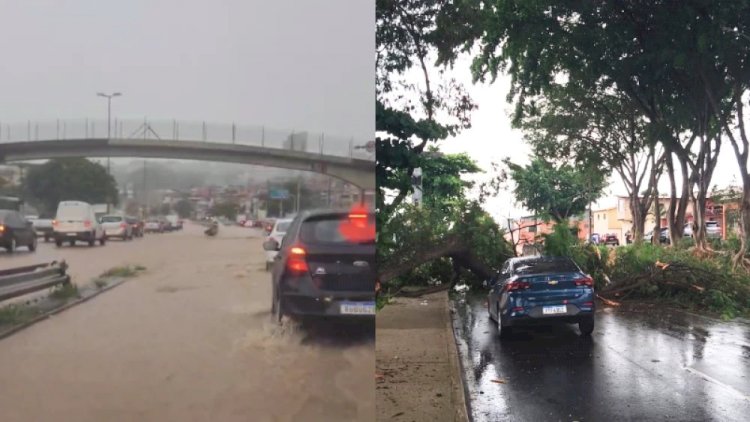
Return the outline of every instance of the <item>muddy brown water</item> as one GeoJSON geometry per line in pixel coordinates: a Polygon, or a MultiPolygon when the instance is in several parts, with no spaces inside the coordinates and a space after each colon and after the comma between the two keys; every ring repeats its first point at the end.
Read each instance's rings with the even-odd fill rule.
{"type": "Polygon", "coordinates": [[[265,271],[261,234],[257,230],[223,226],[217,238],[206,238],[199,226],[188,226],[181,232],[153,235],[127,242],[110,241],[105,247],[57,247],[43,243],[35,254],[21,252],[12,256],[0,252],[0,269],[58,259],[67,259],[74,282],[84,282],[117,265],[138,264],[148,268],[144,274],[91,300],[0,341],[0,421],[56,420],[61,421],[197,421],[374,420],[374,325],[285,324],[280,327],[270,322],[270,275],[265,271]]]}

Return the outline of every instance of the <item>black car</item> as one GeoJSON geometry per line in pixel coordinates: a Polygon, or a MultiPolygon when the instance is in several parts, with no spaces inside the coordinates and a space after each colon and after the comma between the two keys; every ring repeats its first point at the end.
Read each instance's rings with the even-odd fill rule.
{"type": "Polygon", "coordinates": [[[619,241],[616,235],[612,234],[608,234],[604,236],[603,244],[607,245],[614,246],[619,246],[619,241]]]}
{"type": "Polygon", "coordinates": [[[17,247],[26,247],[32,252],[36,250],[37,242],[36,233],[32,223],[26,220],[18,211],[10,210],[0,210],[0,247],[4,248],[10,253],[16,252],[17,247]]]}
{"type": "Polygon", "coordinates": [[[375,255],[375,223],[374,214],[326,210],[322,211],[304,211],[293,220],[280,244],[271,238],[263,244],[265,250],[279,250],[272,268],[272,313],[275,321],[280,322],[285,315],[300,319],[306,317],[375,317],[375,286],[376,278],[375,255]]]}

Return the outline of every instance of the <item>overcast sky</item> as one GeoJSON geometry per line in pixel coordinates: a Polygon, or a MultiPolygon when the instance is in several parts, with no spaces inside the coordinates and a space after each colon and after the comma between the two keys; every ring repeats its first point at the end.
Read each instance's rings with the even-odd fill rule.
{"type": "MultiPolygon", "coordinates": [[[[510,87],[510,77],[502,75],[494,84],[485,83],[471,84],[470,59],[464,55],[457,63],[455,68],[446,74],[454,77],[466,85],[472,98],[479,108],[472,113],[472,128],[462,132],[456,137],[448,139],[440,143],[440,150],[450,153],[467,152],[484,170],[490,170],[492,162],[499,162],[506,157],[510,157],[513,162],[524,164],[529,162],[530,148],[524,141],[522,131],[511,128],[510,114],[513,106],[505,101],[510,87]]],[[[722,148],[712,184],[724,187],[730,184],[740,185],[738,166],[729,142],[727,139],[722,148]]],[[[509,216],[515,218],[530,213],[515,202],[511,192],[502,192],[498,196],[487,201],[484,207],[498,222],[504,222],[509,216]]],[[[612,176],[610,185],[606,190],[605,195],[594,208],[602,208],[616,206],[616,195],[626,196],[626,190],[618,176],[612,176]]],[[[665,173],[660,182],[660,193],[669,193],[669,180],[665,173]]],[[[419,73],[415,72],[413,80],[418,80],[419,73]]],[[[475,178],[482,181],[488,175],[475,178]]]]}
{"type": "Polygon", "coordinates": [[[306,130],[370,140],[374,133],[374,1],[370,0],[203,0],[137,0],[123,1],[81,0],[0,0],[0,122],[23,122],[30,119],[81,118],[106,118],[106,100],[95,96],[97,91],[121,91],[123,96],[113,100],[113,118],[161,118],[262,125],[283,129],[306,130]]]}

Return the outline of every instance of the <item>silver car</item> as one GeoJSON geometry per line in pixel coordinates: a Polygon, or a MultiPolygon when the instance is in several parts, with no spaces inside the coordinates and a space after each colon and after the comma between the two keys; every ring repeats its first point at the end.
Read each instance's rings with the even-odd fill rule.
{"type": "Polygon", "coordinates": [[[101,224],[105,231],[106,238],[119,238],[123,240],[131,240],[133,237],[132,226],[126,221],[125,217],[117,215],[106,215],[101,218],[101,224]]]}

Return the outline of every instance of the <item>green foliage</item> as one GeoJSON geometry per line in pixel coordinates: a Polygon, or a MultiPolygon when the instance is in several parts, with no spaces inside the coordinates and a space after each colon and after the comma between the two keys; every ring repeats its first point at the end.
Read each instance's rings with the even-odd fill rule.
{"type": "Polygon", "coordinates": [[[607,270],[612,282],[611,288],[630,285],[636,286],[629,294],[631,298],[656,298],[673,302],[693,308],[710,310],[727,319],[750,312],[750,275],[745,272],[732,271],[731,259],[728,253],[702,259],[694,256],[691,251],[678,248],[668,248],[647,244],[617,247],[615,258],[607,270]]]}
{"type": "Polygon", "coordinates": [[[577,244],[577,239],[571,229],[567,220],[565,220],[554,225],[552,232],[548,234],[543,234],[544,244],[544,254],[551,256],[572,256],[573,247],[577,244]]]}
{"type": "Polygon", "coordinates": [[[239,204],[229,201],[224,202],[216,202],[210,211],[212,215],[220,217],[225,217],[231,220],[235,220],[239,210],[239,204]]]}
{"type": "Polygon", "coordinates": [[[560,222],[572,216],[583,213],[590,202],[600,196],[606,184],[604,174],[586,168],[576,167],[566,164],[556,165],[541,157],[535,157],[528,166],[521,166],[505,160],[510,170],[510,175],[515,184],[514,193],[518,201],[544,219],[560,222]]]}
{"type": "Polygon", "coordinates": [[[180,218],[189,218],[194,210],[194,206],[192,202],[186,199],[180,199],[175,205],[175,210],[180,218]]]}
{"type": "Polygon", "coordinates": [[[118,192],[114,178],[107,174],[106,168],[83,158],[65,158],[63,159],[53,159],[44,164],[30,168],[25,180],[26,190],[41,205],[44,212],[50,212],[56,210],[59,202],[66,200],[78,200],[93,203],[107,203],[118,204],[118,192]]]}
{"type": "Polygon", "coordinates": [[[49,296],[54,299],[61,300],[67,300],[76,297],[80,297],[79,293],[78,288],[75,284],[71,283],[66,283],[68,284],[59,285],[51,289],[49,296]]]}

